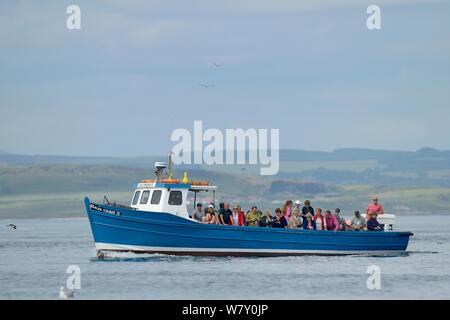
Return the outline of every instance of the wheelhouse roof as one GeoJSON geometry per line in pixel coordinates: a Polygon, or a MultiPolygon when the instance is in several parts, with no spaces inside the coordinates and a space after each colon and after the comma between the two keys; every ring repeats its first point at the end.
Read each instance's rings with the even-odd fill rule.
{"type": "Polygon", "coordinates": [[[153,183],[139,183],[137,187],[140,188],[159,188],[174,189],[172,188],[181,189],[188,189],[191,191],[212,191],[217,189],[217,186],[194,185],[190,184],[178,183],[165,183],[155,182],[153,183]]]}

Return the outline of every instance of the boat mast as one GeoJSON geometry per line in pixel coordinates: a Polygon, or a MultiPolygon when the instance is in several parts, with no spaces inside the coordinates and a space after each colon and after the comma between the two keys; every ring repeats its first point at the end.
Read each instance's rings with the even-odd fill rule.
{"type": "Polygon", "coordinates": [[[169,179],[173,179],[173,165],[172,156],[172,152],[170,152],[168,156],[168,168],[166,172],[166,178],[169,179]]]}

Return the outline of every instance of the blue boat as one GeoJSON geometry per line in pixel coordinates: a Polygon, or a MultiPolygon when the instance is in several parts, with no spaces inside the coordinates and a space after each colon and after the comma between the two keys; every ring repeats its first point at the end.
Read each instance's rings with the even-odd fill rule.
{"type": "Polygon", "coordinates": [[[233,226],[201,223],[189,217],[186,204],[188,192],[193,192],[196,200],[197,192],[210,192],[215,195],[216,187],[206,182],[188,181],[186,175],[182,182],[172,179],[171,174],[164,176],[165,163],[157,163],[156,180],[142,180],[135,191],[130,206],[107,203],[93,203],[85,197],[85,204],[97,252],[112,251],[143,253],[156,253],[176,255],[250,256],[320,255],[353,255],[357,254],[380,255],[398,255],[406,252],[411,232],[383,231],[376,232],[364,231],[339,231],[288,229],[242,226],[233,226]]]}

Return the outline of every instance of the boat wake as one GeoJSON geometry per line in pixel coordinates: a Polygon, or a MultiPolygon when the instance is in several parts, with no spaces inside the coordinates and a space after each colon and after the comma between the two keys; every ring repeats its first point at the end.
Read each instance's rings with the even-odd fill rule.
{"type": "Polygon", "coordinates": [[[163,262],[186,261],[193,260],[197,261],[201,260],[206,261],[221,259],[231,259],[231,257],[212,257],[190,256],[171,255],[167,254],[153,253],[146,253],[124,252],[111,251],[101,250],[101,253],[97,252],[96,256],[93,257],[89,260],[92,262],[163,262]]]}
{"type": "Polygon", "coordinates": [[[439,254],[442,252],[436,251],[416,250],[418,251],[408,251],[409,254],[439,254]]]}
{"type": "MultiPolygon", "coordinates": [[[[269,259],[286,258],[284,257],[259,257],[255,256],[245,257],[223,256],[201,256],[179,255],[175,255],[156,253],[142,253],[118,251],[98,250],[95,255],[89,260],[93,262],[158,262],[191,261],[201,262],[202,261],[226,260],[243,259],[269,259]]],[[[397,253],[376,254],[366,253],[350,255],[346,255],[346,257],[361,258],[373,257],[378,258],[407,257],[409,254],[426,253],[438,253],[440,252],[424,251],[409,251],[405,252],[397,253]]],[[[313,258],[331,258],[333,257],[338,258],[343,257],[338,255],[335,256],[331,255],[303,255],[292,258],[298,259],[313,258]]]]}

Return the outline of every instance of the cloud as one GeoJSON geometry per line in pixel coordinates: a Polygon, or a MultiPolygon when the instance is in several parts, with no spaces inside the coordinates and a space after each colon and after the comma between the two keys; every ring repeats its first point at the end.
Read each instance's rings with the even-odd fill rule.
{"type": "Polygon", "coordinates": [[[366,7],[372,4],[376,4],[381,6],[386,5],[404,5],[427,2],[441,2],[443,1],[411,0],[344,0],[305,0],[301,1],[297,0],[239,0],[237,1],[232,1],[220,2],[219,5],[225,8],[234,10],[258,13],[279,13],[281,12],[290,13],[310,10],[323,9],[330,9],[339,7],[366,6],[366,7]]]}
{"type": "MultiPolygon", "coordinates": [[[[79,32],[66,30],[66,8],[72,1],[57,1],[0,2],[0,141],[0,148],[18,152],[88,153],[105,154],[112,151],[124,154],[138,154],[143,151],[140,143],[131,143],[137,136],[144,137],[154,150],[166,150],[172,126],[187,126],[200,117],[211,127],[286,127],[282,133],[284,147],[316,149],[371,145],[383,148],[416,148],[423,144],[447,148],[450,129],[443,121],[448,121],[449,82],[448,5],[430,5],[431,1],[392,0],[388,1],[338,0],[295,1],[291,0],[191,1],[76,1],[82,9],[82,28],[79,32]],[[382,5],[383,30],[371,33],[365,26],[365,7],[373,2],[382,5]],[[364,123],[378,117],[386,119],[387,134],[372,138],[372,130],[364,123]],[[106,130],[101,126],[92,129],[85,116],[110,124],[121,123],[121,130],[106,130]],[[298,126],[305,118],[312,133],[309,141],[298,140],[306,134],[298,126]],[[205,90],[198,86],[199,82],[216,84],[214,90],[205,90]],[[211,61],[226,62],[222,68],[212,67],[211,61]],[[54,126],[61,130],[56,142],[54,126]],[[149,134],[148,123],[158,135],[149,134]]],[[[376,124],[383,127],[384,120],[376,124]]]]}
{"type": "MultiPolygon", "coordinates": [[[[119,39],[126,39],[126,44],[135,45],[150,45],[160,41],[170,39],[187,28],[187,22],[170,16],[150,14],[128,14],[131,9],[124,1],[120,7],[117,2],[101,6],[89,2],[79,1],[81,9],[81,30],[71,31],[66,28],[66,20],[68,16],[66,12],[67,3],[43,2],[18,2],[11,5],[2,4],[0,11],[0,42],[2,47],[39,48],[49,48],[61,46],[80,39],[77,35],[82,35],[83,42],[101,45],[115,43],[119,39]]],[[[134,2],[135,6],[151,13],[152,6],[158,5],[159,1],[134,2]]]]}

